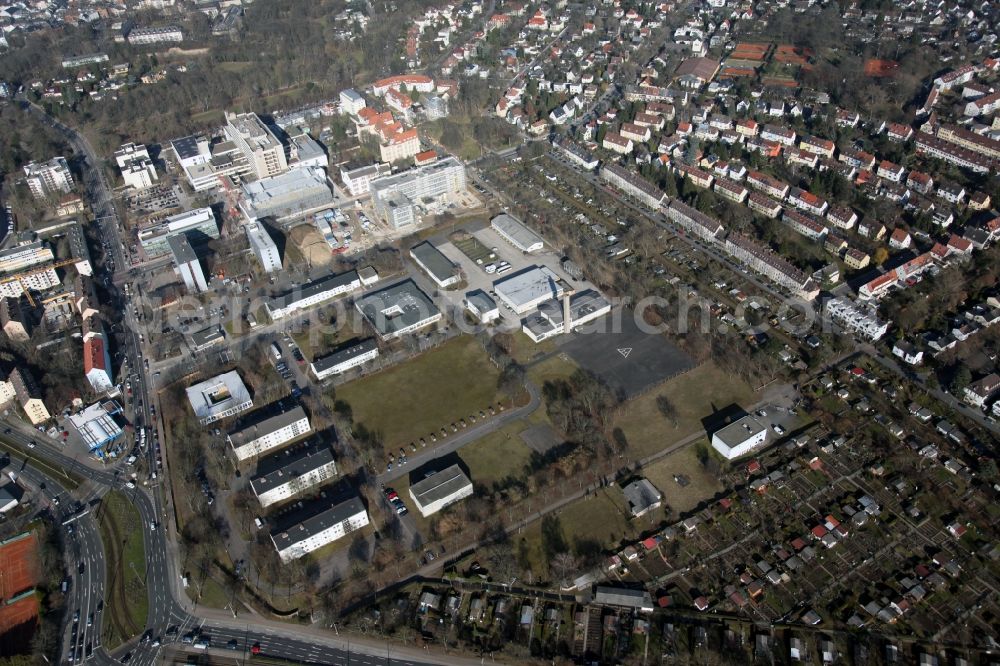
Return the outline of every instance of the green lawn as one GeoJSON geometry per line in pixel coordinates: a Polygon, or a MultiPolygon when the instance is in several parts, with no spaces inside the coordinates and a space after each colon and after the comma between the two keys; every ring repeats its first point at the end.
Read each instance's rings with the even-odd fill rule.
{"type": "MultiPolygon", "coordinates": [[[[637,536],[644,525],[630,521],[623,495],[617,487],[602,488],[597,494],[579,500],[564,508],[556,515],[566,542],[572,547],[577,540],[593,539],[603,548],[610,549],[617,546],[622,539],[631,539],[637,536]]],[[[536,521],[521,533],[514,535],[515,553],[523,548],[535,576],[545,576],[546,569],[542,547],[542,521],[536,521]]]]}
{"type": "Polygon", "coordinates": [[[567,356],[563,354],[559,354],[530,367],[527,371],[528,377],[534,382],[537,387],[541,388],[545,381],[569,378],[579,367],[567,356]]]}
{"type": "Polygon", "coordinates": [[[508,476],[521,477],[525,466],[530,459],[531,451],[518,435],[532,424],[522,420],[518,420],[497,431],[493,432],[462,448],[459,452],[459,456],[468,466],[473,482],[487,486],[508,476]]]}
{"type": "Polygon", "coordinates": [[[148,614],[148,594],[145,583],[146,561],[143,540],[143,524],[138,511],[127,496],[118,491],[112,490],[102,499],[98,514],[100,530],[105,549],[107,573],[106,604],[107,609],[103,630],[105,647],[111,650],[144,630],[148,614]]]}
{"type": "Polygon", "coordinates": [[[461,336],[409,361],[357,380],[337,389],[337,397],[351,405],[355,422],[382,433],[387,450],[407,444],[462,418],[485,409],[499,400],[496,385],[498,372],[473,336],[461,336]]]}
{"type": "Polygon", "coordinates": [[[746,407],[758,401],[753,391],[746,383],[720,369],[713,363],[709,362],[673,379],[661,386],[624,405],[615,422],[625,432],[633,458],[644,458],[703,428],[702,419],[711,415],[715,409],[721,409],[733,403],[746,407]],[[661,394],[666,395],[676,410],[676,425],[664,417],[657,408],[656,397],[661,394]]]}
{"type": "Polygon", "coordinates": [[[669,506],[678,514],[688,511],[706,499],[725,489],[716,476],[705,471],[698,460],[695,448],[699,444],[709,446],[707,438],[702,440],[671,454],[644,468],[641,473],[663,494],[665,504],[669,506]],[[674,474],[687,476],[690,480],[689,486],[683,487],[673,480],[674,474]]]}

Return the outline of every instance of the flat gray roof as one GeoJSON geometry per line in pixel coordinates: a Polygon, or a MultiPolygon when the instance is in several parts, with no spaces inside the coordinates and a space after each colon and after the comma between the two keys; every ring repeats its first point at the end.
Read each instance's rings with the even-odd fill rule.
{"type": "Polygon", "coordinates": [[[501,279],[494,282],[494,290],[505,299],[519,307],[545,297],[558,298],[562,295],[563,289],[558,283],[560,277],[546,267],[532,266],[512,275],[501,279]]]}
{"type": "Polygon", "coordinates": [[[191,333],[192,342],[197,349],[224,339],[225,335],[223,329],[218,327],[210,327],[191,333]]]}
{"type": "Polygon", "coordinates": [[[508,214],[504,213],[497,216],[491,221],[491,225],[497,230],[509,237],[513,239],[520,248],[527,248],[539,243],[543,243],[542,238],[537,234],[524,225],[521,221],[508,214]]]}
{"type": "Polygon", "coordinates": [[[753,416],[747,415],[713,433],[713,437],[717,437],[725,444],[731,448],[734,448],[749,438],[758,434],[762,431],[766,430],[766,426],[764,425],[753,416]]]}
{"type": "Polygon", "coordinates": [[[651,595],[646,590],[637,590],[626,588],[617,588],[606,586],[598,586],[595,591],[594,603],[605,605],[610,605],[634,608],[638,609],[652,607],[652,602],[651,595]]]}
{"type": "Polygon", "coordinates": [[[484,291],[477,289],[466,294],[466,300],[478,310],[481,312],[486,312],[497,308],[497,304],[495,300],[484,291]]]}
{"type": "Polygon", "coordinates": [[[366,510],[360,498],[355,496],[345,501],[331,504],[318,510],[314,506],[289,515],[282,523],[282,527],[272,531],[271,537],[277,549],[282,551],[362,512],[366,510]]]}
{"type": "Polygon", "coordinates": [[[330,275],[301,286],[296,289],[271,298],[268,305],[273,310],[283,309],[294,303],[331,290],[346,286],[355,281],[360,281],[357,271],[352,269],[343,273],[330,275]]]}
{"type": "Polygon", "coordinates": [[[228,438],[232,446],[236,448],[267,434],[278,430],[307,416],[302,406],[297,406],[291,409],[246,425],[240,429],[229,433],[228,438]]]}
{"type": "Polygon", "coordinates": [[[357,307],[382,336],[390,335],[426,319],[440,315],[440,311],[431,300],[410,278],[393,285],[361,296],[357,302],[357,307]]]}
{"type": "Polygon", "coordinates": [[[340,364],[354,357],[362,355],[371,351],[377,347],[377,342],[374,338],[370,338],[357,343],[351,343],[326,356],[314,359],[312,364],[318,373],[340,364]]]}
{"type": "Polygon", "coordinates": [[[410,486],[411,494],[420,505],[425,506],[446,498],[471,485],[471,481],[456,463],[410,486]]]}
{"type": "Polygon", "coordinates": [[[198,257],[186,235],[182,234],[175,234],[167,237],[167,241],[176,263],[179,265],[197,261],[198,257]]]}
{"type": "Polygon", "coordinates": [[[439,282],[444,282],[454,275],[456,267],[441,251],[427,240],[413,247],[410,251],[411,256],[427,271],[432,275],[430,276],[439,282]]]}
{"type": "Polygon", "coordinates": [[[318,442],[303,446],[293,447],[264,458],[257,466],[255,474],[251,481],[251,485],[254,491],[258,496],[329,464],[335,461],[328,443],[318,442]]]}
{"type": "MultiPolygon", "coordinates": [[[[609,305],[608,301],[597,291],[588,289],[575,294],[570,297],[570,305],[571,319],[575,321],[609,305]]],[[[561,300],[553,299],[541,303],[538,308],[539,312],[554,325],[558,326],[563,324],[563,304],[561,300]]]]}

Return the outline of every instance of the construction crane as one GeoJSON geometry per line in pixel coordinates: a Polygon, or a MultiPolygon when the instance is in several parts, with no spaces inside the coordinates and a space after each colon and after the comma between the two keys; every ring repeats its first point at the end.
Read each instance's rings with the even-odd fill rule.
{"type": "Polygon", "coordinates": [[[52,270],[82,261],[76,258],[62,260],[26,271],[0,278],[0,285],[4,285],[16,281],[21,285],[22,291],[25,296],[32,307],[36,307],[36,303],[31,295],[30,290],[24,282],[27,277],[52,270]]]}

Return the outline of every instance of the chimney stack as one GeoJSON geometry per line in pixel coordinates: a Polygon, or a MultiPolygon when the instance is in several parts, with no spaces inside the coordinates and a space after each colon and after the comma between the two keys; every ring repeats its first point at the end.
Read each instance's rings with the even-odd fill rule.
{"type": "Polygon", "coordinates": [[[571,331],[571,313],[570,300],[575,290],[567,288],[563,294],[563,303],[564,335],[568,335],[571,331]]]}

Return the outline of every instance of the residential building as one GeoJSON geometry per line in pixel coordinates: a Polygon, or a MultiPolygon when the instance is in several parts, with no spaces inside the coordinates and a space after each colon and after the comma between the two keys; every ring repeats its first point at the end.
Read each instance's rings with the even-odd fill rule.
{"type": "Polygon", "coordinates": [[[776,219],[783,210],[781,204],[773,199],[759,192],[753,191],[748,194],[746,203],[750,209],[763,215],[771,219],[776,219]]]}
{"type": "Polygon", "coordinates": [[[718,221],[683,203],[678,199],[673,199],[665,209],[665,213],[668,218],[688,231],[706,240],[713,241],[721,239],[725,232],[723,225],[718,221]]]}
{"type": "Polygon", "coordinates": [[[409,493],[420,513],[426,518],[447,506],[473,494],[473,486],[470,480],[458,465],[454,464],[444,469],[425,476],[425,478],[410,485],[409,493]]]}
{"type": "Polygon", "coordinates": [[[358,272],[354,269],[338,274],[332,274],[297,287],[283,294],[269,298],[265,303],[265,307],[272,320],[280,319],[323,302],[354,291],[361,288],[361,282],[358,272]]]}
{"type": "Polygon", "coordinates": [[[870,257],[867,253],[855,248],[848,248],[845,253],[843,258],[846,265],[853,270],[858,270],[866,268],[870,262],[870,257]]]}
{"type": "Polygon", "coordinates": [[[625,194],[639,201],[650,209],[657,210],[667,199],[666,194],[653,184],[638,174],[615,164],[604,164],[600,170],[600,178],[625,194]]]}
{"type": "Polygon", "coordinates": [[[98,393],[110,390],[113,386],[112,376],[113,372],[105,336],[98,324],[92,324],[96,329],[84,335],[83,346],[83,358],[85,375],[93,390],[98,393]]]}
{"type": "Polygon", "coordinates": [[[290,169],[309,167],[319,167],[325,169],[329,166],[329,159],[323,147],[307,133],[302,132],[288,135],[288,165],[290,169]]]}
{"type": "Polygon", "coordinates": [[[714,184],[714,191],[725,198],[736,203],[743,203],[748,197],[749,191],[745,186],[740,183],[731,180],[727,178],[717,177],[714,184]]]}
{"type": "Polygon", "coordinates": [[[888,324],[880,320],[875,309],[867,308],[843,298],[838,297],[828,300],[824,305],[826,313],[849,331],[859,337],[869,341],[876,341],[885,335],[888,329],[888,324]]]}
{"type": "Polygon", "coordinates": [[[169,43],[177,43],[182,42],[184,38],[182,29],[177,26],[135,28],[129,31],[127,38],[128,43],[134,46],[169,43]]]}
{"type": "Polygon", "coordinates": [[[577,144],[567,137],[564,137],[554,143],[555,146],[563,156],[573,163],[589,171],[596,169],[599,165],[599,161],[594,155],[577,144]]]}
{"type": "Polygon", "coordinates": [[[535,252],[544,248],[544,242],[540,236],[528,228],[518,219],[506,213],[502,213],[491,220],[491,227],[499,236],[522,252],[527,253],[535,252]]]}
{"type": "Polygon", "coordinates": [[[342,112],[356,115],[362,109],[366,107],[366,100],[358,93],[352,89],[345,89],[339,93],[340,108],[342,112]]]}
{"type": "Polygon", "coordinates": [[[892,351],[894,355],[911,365],[920,365],[923,360],[923,351],[918,349],[912,343],[902,340],[898,340],[893,346],[892,351]]]}
{"type": "Polygon", "coordinates": [[[725,247],[727,253],[742,262],[753,270],[767,277],[777,283],[790,289],[798,296],[809,301],[814,300],[819,293],[819,288],[811,279],[784,259],[767,248],[760,245],[751,239],[734,231],[726,238],[725,247]]]}
{"type": "Polygon", "coordinates": [[[356,300],[355,305],[382,340],[391,340],[433,324],[441,320],[443,316],[428,296],[420,290],[412,280],[407,279],[390,286],[365,294],[356,300]]]}
{"type": "Polygon", "coordinates": [[[178,234],[168,237],[168,244],[177,269],[181,276],[184,283],[188,290],[199,293],[208,291],[208,283],[199,259],[186,235],[178,234]]]}
{"type": "Polygon", "coordinates": [[[228,433],[227,440],[238,460],[242,461],[262,455],[306,434],[312,432],[310,421],[303,408],[298,405],[290,409],[274,415],[252,419],[249,423],[238,424],[238,428],[228,433]]]}
{"type": "Polygon", "coordinates": [[[213,377],[186,388],[186,395],[196,417],[203,426],[211,423],[253,408],[253,401],[238,372],[234,370],[213,377]]]}
{"type": "Polygon", "coordinates": [[[155,167],[149,156],[147,148],[143,144],[126,143],[115,152],[114,157],[122,175],[123,180],[126,186],[132,189],[139,190],[151,187],[158,179],[155,167]]]}
{"type": "Polygon", "coordinates": [[[337,375],[375,359],[379,356],[379,350],[377,342],[373,337],[359,342],[352,342],[332,353],[325,356],[314,359],[310,366],[311,371],[316,378],[321,381],[331,376],[337,375]]]}
{"type": "Polygon", "coordinates": [[[268,232],[261,223],[255,221],[244,224],[244,229],[248,238],[251,250],[257,258],[266,273],[276,272],[282,270],[282,259],[277,246],[268,232]]]}
{"type": "Polygon", "coordinates": [[[60,156],[43,163],[32,162],[25,166],[26,182],[33,196],[37,199],[43,199],[48,196],[68,193],[74,188],[74,181],[65,158],[60,156]]]}
{"type": "Polygon", "coordinates": [[[629,505],[630,512],[632,517],[636,518],[640,517],[653,510],[660,507],[662,503],[662,495],[645,477],[631,482],[622,489],[624,495],[629,505]]]}
{"type": "Polygon", "coordinates": [[[964,390],[964,401],[972,406],[980,409],[984,408],[986,404],[1000,389],[1000,375],[993,373],[972,383],[964,390]]]}
{"type": "Polygon", "coordinates": [[[368,525],[369,517],[360,498],[354,497],[339,503],[323,501],[317,506],[313,505],[285,518],[279,527],[271,531],[271,538],[282,562],[288,563],[368,525]]]}
{"type": "Polygon", "coordinates": [[[780,201],[785,199],[789,194],[791,187],[786,183],[778,179],[757,171],[750,171],[747,176],[747,184],[756,189],[759,190],[780,201]]]}
{"type": "Polygon", "coordinates": [[[13,386],[18,401],[32,425],[38,425],[47,421],[51,418],[49,411],[45,405],[39,388],[34,378],[26,368],[15,368],[11,373],[8,380],[13,386]]]}
{"type": "Polygon", "coordinates": [[[611,131],[606,132],[602,142],[602,147],[607,150],[620,154],[631,154],[634,149],[634,144],[632,140],[617,132],[611,131]]]}
{"type": "Polygon", "coordinates": [[[298,447],[292,447],[267,457],[259,462],[254,475],[249,485],[263,508],[294,496],[337,476],[337,470],[332,451],[328,443],[316,443],[298,447]]]}
{"type": "Polygon", "coordinates": [[[255,177],[259,179],[273,177],[288,171],[288,167],[284,147],[275,134],[253,113],[227,114],[223,130],[227,139],[235,144],[249,164],[255,177]]]}
{"type": "Polygon", "coordinates": [[[438,287],[443,289],[458,283],[462,279],[459,267],[438,250],[435,246],[428,241],[424,241],[410,249],[410,255],[416,263],[432,280],[438,287]]]}
{"type": "Polygon", "coordinates": [[[916,145],[918,153],[935,157],[969,170],[975,173],[984,174],[988,173],[993,165],[993,161],[962,146],[923,132],[918,132],[916,145]]]}
{"type": "Polygon", "coordinates": [[[827,202],[819,197],[799,188],[792,188],[788,196],[787,201],[795,207],[817,216],[821,216],[825,214],[829,206],[827,202]]]}
{"type": "Polygon", "coordinates": [[[813,240],[820,240],[830,232],[827,227],[814,219],[790,209],[784,209],[782,216],[782,222],[798,233],[813,240]]]}
{"type": "Polygon", "coordinates": [[[765,444],[767,435],[767,426],[758,421],[756,417],[751,415],[747,415],[713,433],[712,438],[712,447],[728,460],[734,460],[747,454],[765,444]]]}
{"type": "Polygon", "coordinates": [[[852,209],[844,207],[834,206],[826,212],[826,219],[838,228],[848,230],[854,227],[858,220],[858,216],[852,209]]]}
{"type": "Polygon", "coordinates": [[[29,340],[33,328],[29,313],[19,298],[5,297],[0,297],[0,326],[11,341],[22,342],[29,340]]]}

